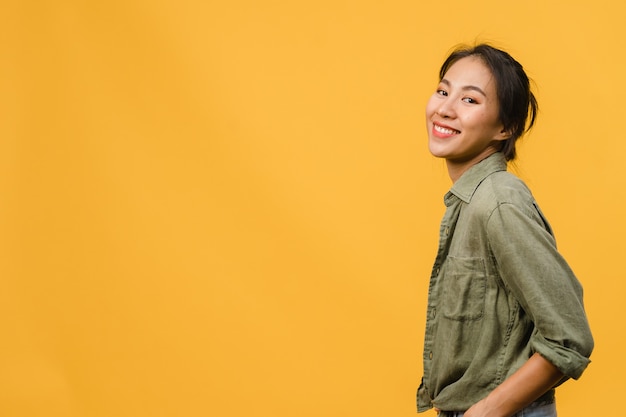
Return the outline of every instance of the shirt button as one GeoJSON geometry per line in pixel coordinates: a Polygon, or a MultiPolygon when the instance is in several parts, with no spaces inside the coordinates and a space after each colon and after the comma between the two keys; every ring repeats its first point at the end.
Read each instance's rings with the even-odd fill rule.
{"type": "Polygon", "coordinates": [[[436,311],[435,307],[432,311],[432,317],[435,318],[436,316],[436,311]]]}
{"type": "Polygon", "coordinates": [[[431,351],[429,354],[429,359],[433,360],[432,359],[433,357],[433,353],[431,351]]]}
{"type": "Polygon", "coordinates": [[[445,235],[448,236],[449,234],[449,227],[446,227],[445,230],[445,235]]]}

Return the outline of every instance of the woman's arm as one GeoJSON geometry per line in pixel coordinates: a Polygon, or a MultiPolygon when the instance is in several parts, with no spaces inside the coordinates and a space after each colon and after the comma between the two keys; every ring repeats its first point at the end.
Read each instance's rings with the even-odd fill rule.
{"type": "Polygon", "coordinates": [[[474,405],[465,413],[465,417],[509,417],[531,403],[558,383],[564,375],[554,365],[536,352],[525,364],[495,389],[485,398],[474,405]]]}
{"type": "Polygon", "coordinates": [[[536,206],[528,207],[521,202],[500,204],[490,217],[486,227],[490,245],[498,272],[506,288],[517,301],[527,318],[531,320],[535,327],[529,341],[531,351],[540,354],[569,378],[578,379],[589,363],[589,357],[593,348],[593,340],[583,305],[583,289],[567,262],[557,250],[554,238],[550,233],[547,221],[536,206]]]}

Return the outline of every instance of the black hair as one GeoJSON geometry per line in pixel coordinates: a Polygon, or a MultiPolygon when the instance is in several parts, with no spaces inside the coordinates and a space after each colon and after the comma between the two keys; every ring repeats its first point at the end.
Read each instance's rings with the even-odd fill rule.
{"type": "Polygon", "coordinates": [[[530,88],[530,81],[521,64],[506,52],[484,43],[473,46],[461,46],[456,48],[443,63],[439,72],[439,80],[443,79],[446,73],[453,64],[465,57],[479,57],[490,70],[496,82],[496,88],[499,105],[499,119],[505,129],[511,136],[503,141],[501,151],[507,161],[513,160],[516,155],[515,145],[517,140],[534,125],[538,110],[538,103],[530,88]]]}

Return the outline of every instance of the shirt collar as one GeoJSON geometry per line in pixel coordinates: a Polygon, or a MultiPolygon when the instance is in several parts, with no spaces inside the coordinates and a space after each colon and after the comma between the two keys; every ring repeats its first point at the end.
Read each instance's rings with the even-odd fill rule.
{"type": "Polygon", "coordinates": [[[452,197],[455,196],[466,203],[469,203],[474,193],[482,181],[494,172],[502,171],[506,171],[507,165],[504,155],[500,152],[496,152],[471,167],[454,183],[449,192],[445,195],[444,200],[447,207],[452,203],[452,197]]]}

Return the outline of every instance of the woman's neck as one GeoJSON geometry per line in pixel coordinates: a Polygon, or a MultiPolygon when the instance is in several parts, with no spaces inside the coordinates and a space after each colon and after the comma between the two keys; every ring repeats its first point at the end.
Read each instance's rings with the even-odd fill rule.
{"type": "Polygon", "coordinates": [[[470,168],[498,151],[495,147],[489,146],[480,153],[468,159],[464,160],[456,160],[446,159],[446,163],[449,175],[453,183],[454,183],[470,168]]]}

